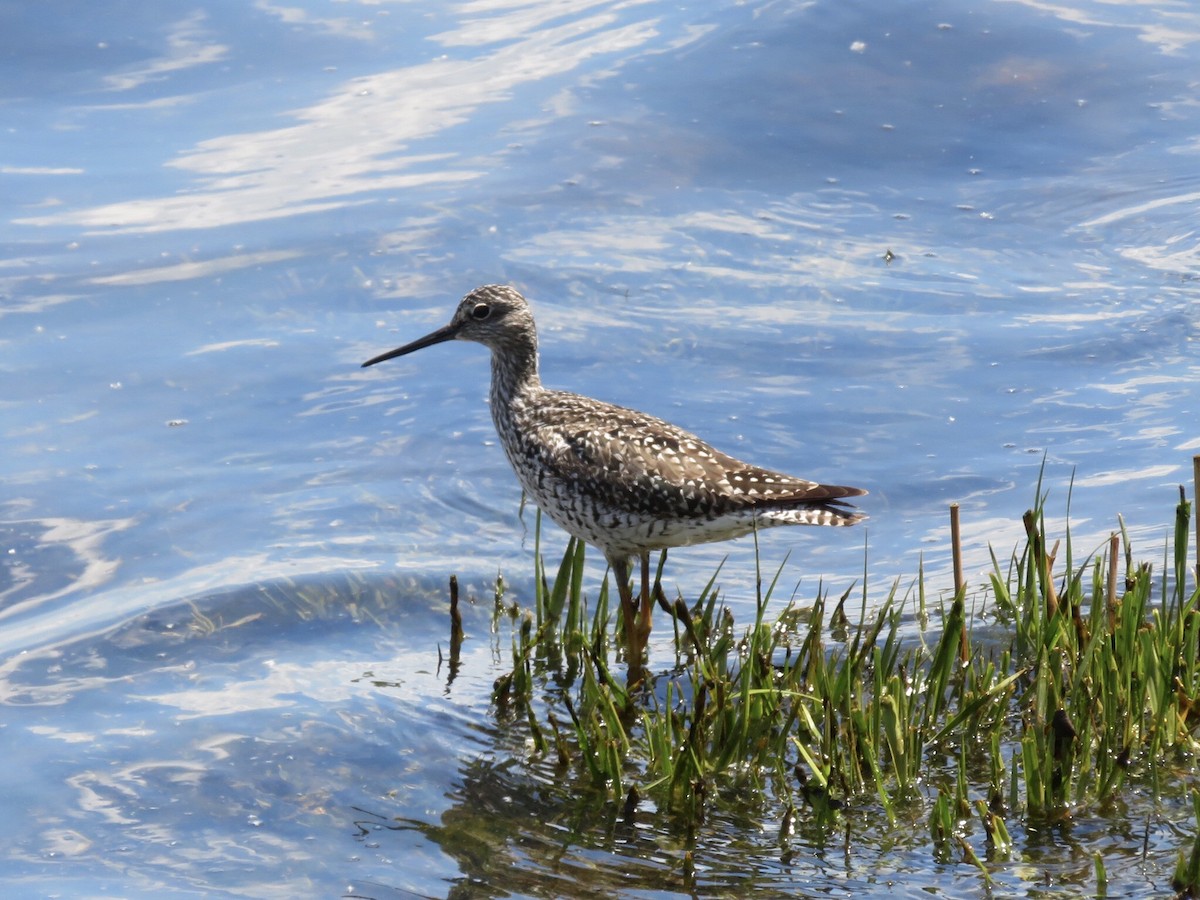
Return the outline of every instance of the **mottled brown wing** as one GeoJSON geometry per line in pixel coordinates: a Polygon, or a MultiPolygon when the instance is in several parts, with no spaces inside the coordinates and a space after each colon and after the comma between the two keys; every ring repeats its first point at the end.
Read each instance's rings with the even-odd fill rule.
{"type": "Polygon", "coordinates": [[[542,461],[551,476],[567,481],[586,482],[591,495],[614,506],[638,510],[677,509],[680,515],[703,514],[719,510],[816,504],[866,493],[858,488],[820,484],[747,464],[719,451],[687,431],[648,414],[562,392],[553,392],[554,396],[539,406],[539,421],[532,423],[538,434],[537,444],[549,449],[542,461]]]}

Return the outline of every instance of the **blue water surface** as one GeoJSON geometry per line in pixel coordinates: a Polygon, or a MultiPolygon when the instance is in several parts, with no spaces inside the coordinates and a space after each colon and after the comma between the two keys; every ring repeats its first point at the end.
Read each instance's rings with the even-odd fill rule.
{"type": "MultiPolygon", "coordinates": [[[[546,383],[644,409],[694,430],[727,452],[798,475],[868,488],[866,529],[763,534],[763,557],[772,567],[790,553],[787,591],[912,581],[922,560],[937,592],[948,588],[947,505],[961,504],[969,580],[985,582],[990,544],[1005,556],[1040,482],[1059,528],[1069,504],[1077,554],[1091,553],[1122,520],[1147,557],[1158,560],[1200,444],[1197,332],[1200,11],[1171,3],[783,3],[560,2],[94,4],[0,3],[0,176],[5,202],[0,224],[0,435],[0,650],[4,815],[0,881],[22,894],[164,896],[198,890],[248,896],[334,896],[359,882],[441,896],[469,867],[424,829],[464,802],[465,772],[505,755],[488,700],[507,645],[484,612],[497,571],[525,598],[532,580],[532,517],[498,447],[486,405],[488,361],[481,347],[450,344],[364,371],[361,361],[443,324],[461,294],[484,282],[515,283],[536,306],[546,383]],[[452,572],[477,599],[474,647],[452,687],[437,660],[446,632],[439,592],[452,572]],[[397,843],[363,837],[397,818],[411,822],[397,843]]],[[[728,554],[721,581],[736,612],[754,599],[754,549],[745,541],[673,553],[667,578],[690,597],[728,554]]],[[[970,895],[975,874],[952,866],[877,884],[870,872],[800,870],[770,862],[764,893],[806,883],[894,893],[897,883],[970,895]]],[[[1148,888],[1132,874],[1113,873],[1109,896],[1136,896],[1148,888]]],[[[643,888],[678,889],[668,865],[643,888]]],[[[548,527],[543,541],[556,554],[564,537],[548,527]]]]}

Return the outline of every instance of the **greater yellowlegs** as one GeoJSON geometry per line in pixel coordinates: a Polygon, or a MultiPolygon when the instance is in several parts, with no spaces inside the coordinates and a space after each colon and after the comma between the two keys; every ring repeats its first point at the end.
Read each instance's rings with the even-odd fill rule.
{"type": "Polygon", "coordinates": [[[572,393],[544,388],[539,377],[537,335],[533,315],[525,298],[511,286],[487,285],[468,293],[459,304],[449,324],[417,340],[366,361],[365,367],[449,340],[475,341],[492,350],[491,412],[502,446],[525,492],[545,514],[568,533],[601,549],[613,573],[621,599],[627,635],[636,627],[643,646],[650,627],[649,561],[652,551],[738,537],[757,529],[786,525],[852,525],[865,517],[841,499],[867,493],[859,488],[821,484],[744,463],[717,450],[689,432],[648,414],[572,393]],[[636,601],[630,583],[630,561],[636,557],[641,562],[642,590],[636,601]]]}

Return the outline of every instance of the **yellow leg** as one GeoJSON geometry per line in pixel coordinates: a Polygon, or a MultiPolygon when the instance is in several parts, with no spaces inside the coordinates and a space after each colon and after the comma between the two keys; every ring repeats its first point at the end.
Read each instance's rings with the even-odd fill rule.
{"type": "Polygon", "coordinates": [[[642,553],[640,557],[641,571],[641,595],[639,599],[639,622],[638,626],[642,645],[644,646],[648,639],[652,627],[651,616],[653,607],[650,580],[650,556],[648,551],[642,553]]]}
{"type": "Polygon", "coordinates": [[[641,598],[635,598],[630,579],[630,560],[624,557],[608,559],[621,601],[623,635],[631,676],[635,673],[640,673],[647,639],[649,632],[648,597],[646,584],[648,580],[648,572],[645,564],[648,560],[648,555],[643,555],[643,593],[641,598]]]}

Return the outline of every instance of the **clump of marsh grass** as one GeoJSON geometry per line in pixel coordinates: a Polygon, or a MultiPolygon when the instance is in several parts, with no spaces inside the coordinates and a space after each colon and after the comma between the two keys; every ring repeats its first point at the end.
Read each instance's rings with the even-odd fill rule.
{"type": "MultiPolygon", "coordinates": [[[[1039,480],[1035,505],[1024,515],[1025,541],[1006,561],[994,554],[985,593],[971,597],[957,567],[954,596],[931,602],[923,571],[905,592],[896,581],[880,599],[862,594],[858,626],[849,626],[850,591],[833,600],[821,588],[806,605],[791,600],[774,616],[768,614],[784,567],[759,586],[752,621],[739,627],[712,579],[693,603],[660,601],[673,612],[674,656],[663,670],[622,677],[620,624],[610,614],[607,583],[592,604],[582,592],[584,545],[572,539],[551,578],[542,560],[539,532],[533,608],[522,611],[513,635],[512,671],[497,682],[494,701],[527,723],[535,753],[554,753],[561,770],[574,773],[632,813],[643,800],[697,823],[722,794],[759,792],[781,810],[781,841],[802,818],[829,828],[851,807],[876,809],[891,826],[925,821],[935,858],[973,862],[988,883],[988,862],[1010,857],[1012,822],[1054,824],[1117,798],[1131,781],[1157,796],[1200,762],[1200,590],[1186,591],[1190,505],[1182,494],[1162,566],[1168,577],[1155,580],[1151,564],[1136,562],[1124,525],[1077,563],[1068,526],[1062,535],[1048,535],[1039,480]],[[972,634],[979,621],[996,625],[985,639],[972,634]],[[968,615],[968,600],[986,602],[984,613],[968,615]]],[[[1199,840],[1180,856],[1174,889],[1192,896],[1200,885],[1199,840]]],[[[1107,880],[1103,858],[1095,857],[1097,889],[1107,880]]],[[[1200,793],[1192,792],[1200,821],[1200,793]]]]}

